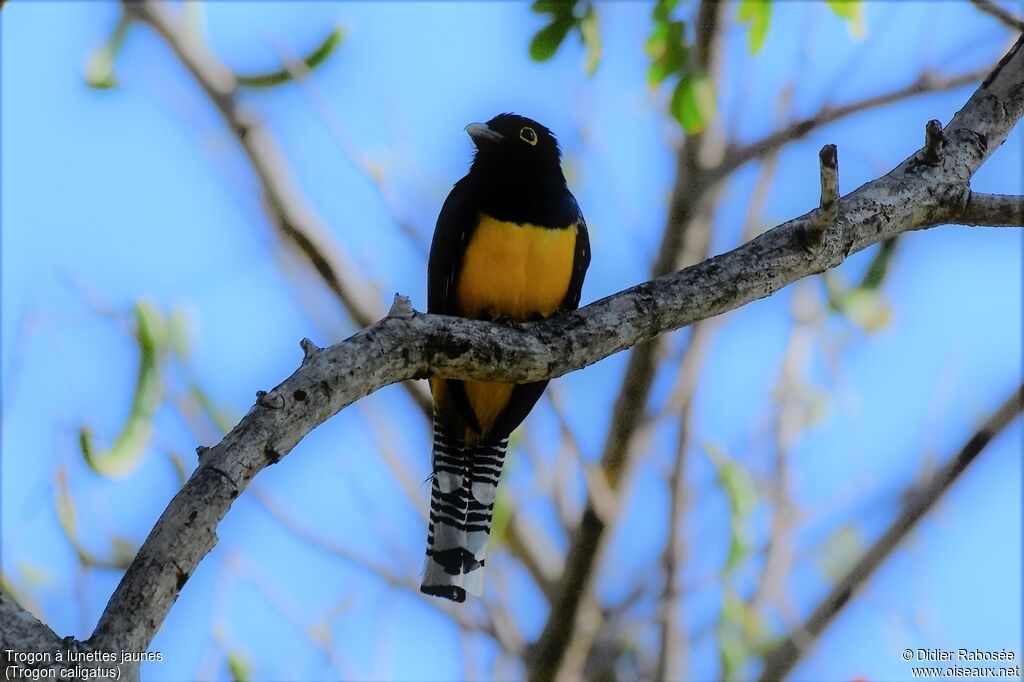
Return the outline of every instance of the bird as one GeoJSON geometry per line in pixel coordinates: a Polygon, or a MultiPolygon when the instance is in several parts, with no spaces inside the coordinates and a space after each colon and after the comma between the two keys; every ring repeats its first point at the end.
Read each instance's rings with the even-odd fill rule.
{"type": "MultiPolygon", "coordinates": [[[[427,281],[427,312],[502,323],[534,321],[577,308],[591,256],[586,222],[561,170],[561,151],[552,131],[530,118],[505,112],[484,123],[472,123],[465,128],[476,149],[468,173],[454,185],[440,211],[430,248],[427,281]]],[[[429,379],[434,409],[430,514],[421,592],[461,603],[468,593],[479,597],[483,590],[483,575],[497,487],[510,435],[538,401],[548,380],[519,384],[490,381],[462,381],[434,375],[429,379]]]]}

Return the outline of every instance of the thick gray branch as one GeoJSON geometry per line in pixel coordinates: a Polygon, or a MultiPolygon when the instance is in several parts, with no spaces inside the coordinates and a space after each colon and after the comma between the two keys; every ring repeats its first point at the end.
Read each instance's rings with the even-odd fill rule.
{"type": "MultiPolygon", "coordinates": [[[[50,628],[40,622],[18,604],[7,594],[0,592],[0,656],[6,656],[3,652],[9,649],[16,651],[39,651],[53,649],[61,645],[61,640],[50,628]]],[[[5,657],[0,660],[6,666],[10,661],[5,657]]]]}
{"type": "MultiPolygon", "coordinates": [[[[90,647],[71,638],[61,639],[48,627],[39,621],[7,594],[0,593],[0,667],[6,679],[31,678],[44,679],[49,676],[59,679],[66,679],[74,675],[81,679],[85,670],[97,669],[103,672],[97,673],[109,680],[121,663],[120,652],[113,652],[115,661],[87,660],[97,656],[90,647]]],[[[137,680],[139,665],[133,661],[123,664],[118,679],[137,680]]]]}
{"type": "Polygon", "coordinates": [[[574,312],[529,325],[506,325],[414,313],[391,316],[336,345],[318,352],[309,347],[300,369],[273,390],[260,396],[251,410],[219,444],[205,452],[200,465],[162,515],[111,598],[89,645],[106,650],[145,650],[192,571],[216,543],[215,527],[257,472],[281,459],[312,429],[353,402],[388,384],[437,372],[449,377],[524,382],[554,377],[579,369],[639,342],[768,296],[794,281],[838,265],[850,254],[903,232],[948,223],[962,211],[971,174],[1003,140],[1024,109],[1024,59],[1019,42],[945,130],[948,140],[938,166],[925,163],[915,154],[891,172],[840,199],[835,224],[824,234],[820,247],[808,252],[804,240],[813,212],[790,221],[728,253],[634,287],[574,312]]]}

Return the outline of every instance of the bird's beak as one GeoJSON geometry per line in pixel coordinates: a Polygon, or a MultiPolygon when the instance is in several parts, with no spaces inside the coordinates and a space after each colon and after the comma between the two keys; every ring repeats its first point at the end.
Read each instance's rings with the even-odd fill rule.
{"type": "Polygon", "coordinates": [[[504,139],[502,135],[483,123],[473,123],[465,127],[465,130],[473,140],[474,144],[478,146],[484,141],[493,142],[499,142],[504,139]]]}

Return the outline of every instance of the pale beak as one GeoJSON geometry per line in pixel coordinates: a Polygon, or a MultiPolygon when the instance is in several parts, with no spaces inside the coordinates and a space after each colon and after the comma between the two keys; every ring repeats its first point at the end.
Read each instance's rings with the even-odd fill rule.
{"type": "Polygon", "coordinates": [[[502,135],[489,127],[483,123],[473,123],[465,127],[465,130],[469,135],[477,146],[482,142],[486,141],[491,142],[500,142],[504,139],[502,135]]]}

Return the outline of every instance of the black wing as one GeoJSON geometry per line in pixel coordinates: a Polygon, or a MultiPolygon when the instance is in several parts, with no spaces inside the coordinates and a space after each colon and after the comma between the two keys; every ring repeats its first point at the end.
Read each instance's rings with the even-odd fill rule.
{"type": "MultiPolygon", "coordinates": [[[[439,214],[432,241],[428,262],[427,293],[427,311],[436,314],[457,315],[455,308],[455,291],[467,245],[479,221],[479,209],[468,175],[455,184],[445,201],[439,214]]],[[[450,396],[459,415],[470,428],[479,431],[479,425],[468,401],[463,382],[455,380],[446,380],[450,396]]],[[[435,415],[439,408],[435,404],[435,415]]]]}
{"type": "Polygon", "coordinates": [[[467,245],[478,220],[478,211],[467,176],[453,187],[441,209],[434,232],[428,262],[427,312],[450,315],[454,313],[454,299],[455,287],[467,245]]]}
{"type": "Polygon", "coordinates": [[[559,307],[561,311],[575,310],[579,306],[584,278],[590,263],[591,256],[589,236],[585,220],[574,199],[570,194],[570,199],[575,207],[577,217],[576,222],[578,231],[575,246],[573,269],[566,295],[559,307]]]}

